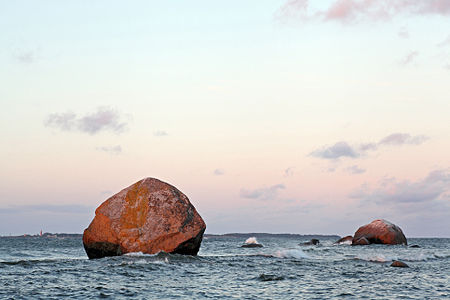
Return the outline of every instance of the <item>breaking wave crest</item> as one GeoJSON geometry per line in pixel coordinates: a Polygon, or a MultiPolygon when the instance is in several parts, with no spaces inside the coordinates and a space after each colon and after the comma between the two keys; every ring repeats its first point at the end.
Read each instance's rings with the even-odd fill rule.
{"type": "Polygon", "coordinates": [[[283,250],[278,250],[271,256],[278,258],[287,258],[302,259],[309,258],[302,250],[298,249],[285,249],[283,250]]]}

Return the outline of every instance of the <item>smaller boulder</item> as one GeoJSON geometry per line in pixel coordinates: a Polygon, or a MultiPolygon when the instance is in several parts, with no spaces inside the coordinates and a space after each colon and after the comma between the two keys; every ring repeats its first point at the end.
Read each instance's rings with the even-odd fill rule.
{"type": "Polygon", "coordinates": [[[348,236],[344,236],[346,237],[341,238],[334,243],[335,244],[350,244],[348,245],[352,244],[353,237],[350,235],[348,236]]]}
{"type": "Polygon", "coordinates": [[[395,260],[395,262],[394,260],[390,266],[394,267],[409,268],[409,266],[405,263],[401,261],[395,260]]]}
{"type": "Polygon", "coordinates": [[[259,248],[264,246],[258,242],[256,238],[257,237],[249,237],[241,247],[246,248],[259,248]]]}
{"type": "Polygon", "coordinates": [[[321,242],[317,239],[311,239],[310,241],[306,242],[305,242],[299,245],[317,245],[321,242]]]}
{"type": "Polygon", "coordinates": [[[353,244],[357,244],[358,240],[364,237],[371,244],[377,244],[398,245],[400,244],[407,245],[407,240],[400,227],[385,220],[379,219],[373,221],[369,224],[360,227],[355,233],[353,239],[353,244]]]}

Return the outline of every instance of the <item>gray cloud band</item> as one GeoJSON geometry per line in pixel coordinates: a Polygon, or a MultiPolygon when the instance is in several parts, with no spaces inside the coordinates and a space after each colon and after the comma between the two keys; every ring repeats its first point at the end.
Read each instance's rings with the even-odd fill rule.
{"type": "Polygon", "coordinates": [[[44,122],[44,126],[57,129],[64,131],[76,131],[93,135],[103,131],[110,131],[116,133],[122,133],[127,128],[127,123],[122,121],[119,113],[111,108],[105,107],[100,107],[93,113],[80,117],[71,112],[63,113],[54,113],[49,115],[44,122]]]}
{"type": "Polygon", "coordinates": [[[449,170],[436,170],[431,172],[423,179],[415,181],[400,181],[395,178],[389,178],[383,179],[376,187],[371,188],[367,185],[363,185],[349,195],[350,198],[359,199],[364,203],[372,203],[378,205],[386,205],[390,204],[396,206],[400,205],[425,204],[432,204],[439,205],[444,209],[450,209],[450,174],[449,170]]]}
{"type": "Polygon", "coordinates": [[[413,136],[409,134],[405,133],[394,133],[383,138],[377,143],[369,143],[352,146],[348,143],[344,141],[337,142],[337,143],[331,146],[324,146],[311,152],[310,155],[314,157],[325,159],[334,160],[347,157],[352,159],[361,157],[365,155],[369,151],[373,151],[377,150],[381,146],[391,146],[414,145],[419,145],[430,139],[424,135],[419,135],[413,136]]]}

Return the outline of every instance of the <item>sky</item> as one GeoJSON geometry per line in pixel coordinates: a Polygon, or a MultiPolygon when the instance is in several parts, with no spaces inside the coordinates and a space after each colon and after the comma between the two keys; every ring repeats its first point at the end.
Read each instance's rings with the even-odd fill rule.
{"type": "Polygon", "coordinates": [[[450,237],[450,0],[346,0],[150,1],[81,0],[77,1],[4,1],[0,4],[0,235],[46,232],[82,232],[93,219],[95,208],[112,195],[145,177],[153,177],[172,184],[187,195],[207,224],[207,233],[257,232],[348,235],[375,219],[384,218],[400,226],[407,237],[450,237]]]}

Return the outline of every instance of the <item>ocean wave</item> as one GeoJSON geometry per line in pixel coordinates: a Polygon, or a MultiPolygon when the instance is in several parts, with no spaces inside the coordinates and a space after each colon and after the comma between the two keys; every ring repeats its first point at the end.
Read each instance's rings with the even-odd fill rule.
{"type": "Polygon", "coordinates": [[[38,259],[35,258],[31,259],[27,259],[8,261],[0,261],[0,265],[9,265],[13,266],[14,265],[25,266],[38,264],[47,263],[54,263],[60,261],[76,260],[80,260],[80,258],[54,258],[50,259],[46,258],[38,259]]]}
{"type": "Polygon", "coordinates": [[[386,256],[382,254],[378,254],[372,255],[368,254],[370,255],[360,255],[353,258],[353,259],[357,260],[361,260],[371,262],[386,262],[394,260],[394,258],[386,257],[386,256]]]}
{"type": "Polygon", "coordinates": [[[282,250],[277,250],[274,254],[270,255],[273,257],[280,258],[287,258],[302,259],[309,258],[309,256],[305,254],[302,250],[298,249],[284,249],[282,250]]]}
{"type": "Polygon", "coordinates": [[[155,254],[148,254],[141,252],[132,252],[124,254],[124,256],[131,257],[154,257],[160,254],[161,253],[165,253],[163,252],[159,252],[155,254]]]}
{"type": "Polygon", "coordinates": [[[447,259],[450,255],[443,255],[431,253],[419,253],[411,255],[410,253],[399,255],[391,255],[376,253],[378,254],[369,254],[359,255],[353,258],[353,259],[366,261],[371,262],[378,262],[382,263],[397,260],[412,262],[418,262],[431,260],[442,259],[447,259]]]}
{"type": "MultiPolygon", "coordinates": [[[[201,256],[195,256],[176,254],[169,253],[162,251],[154,254],[148,254],[140,252],[132,252],[124,254],[121,259],[125,258],[124,263],[127,264],[149,264],[147,263],[156,264],[182,263],[188,263],[195,262],[201,260],[201,256]]],[[[116,260],[121,258],[120,256],[112,258],[116,260]]]]}

